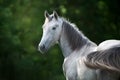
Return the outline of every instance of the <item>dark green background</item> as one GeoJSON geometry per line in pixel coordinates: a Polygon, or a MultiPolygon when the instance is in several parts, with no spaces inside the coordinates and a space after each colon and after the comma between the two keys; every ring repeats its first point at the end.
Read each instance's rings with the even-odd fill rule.
{"type": "Polygon", "coordinates": [[[97,43],[97,44],[107,39],[120,39],[120,7],[119,0],[0,0],[0,80],[65,80],[64,75],[63,77],[62,67],[63,57],[60,49],[57,45],[52,48],[44,55],[41,54],[37,49],[39,43],[42,35],[42,25],[44,22],[44,11],[47,10],[50,14],[54,10],[56,10],[60,16],[62,16],[66,18],[71,22],[75,23],[84,34],[93,41],[97,43]]]}

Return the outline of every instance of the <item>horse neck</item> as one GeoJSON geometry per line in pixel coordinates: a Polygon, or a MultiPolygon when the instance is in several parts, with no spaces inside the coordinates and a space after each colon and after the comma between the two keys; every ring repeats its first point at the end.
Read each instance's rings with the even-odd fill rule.
{"type": "Polygon", "coordinates": [[[65,35],[62,34],[60,39],[59,42],[60,47],[62,51],[64,57],[66,57],[70,55],[71,52],[72,54],[72,49],[71,49],[67,40],[65,36],[65,35]]]}
{"type": "Polygon", "coordinates": [[[63,53],[63,56],[66,57],[68,56],[75,51],[79,51],[80,50],[86,45],[91,45],[95,43],[93,43],[87,38],[75,27],[72,27],[74,26],[69,23],[65,22],[63,22],[62,30],[59,42],[61,48],[63,53]]]}

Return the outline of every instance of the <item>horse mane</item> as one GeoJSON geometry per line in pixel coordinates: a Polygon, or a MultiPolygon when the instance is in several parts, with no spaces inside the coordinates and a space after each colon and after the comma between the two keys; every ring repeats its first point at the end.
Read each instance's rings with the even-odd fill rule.
{"type": "Polygon", "coordinates": [[[76,25],[73,24],[64,19],[63,22],[63,26],[62,24],[63,30],[68,41],[70,46],[71,46],[71,49],[74,50],[79,49],[86,44],[88,40],[83,34],[76,26],[76,25]]]}
{"type": "Polygon", "coordinates": [[[86,66],[91,67],[89,68],[103,69],[111,70],[120,72],[120,47],[114,47],[109,49],[101,51],[96,51],[91,53],[87,55],[87,58],[86,56],[84,63],[85,61],[86,66]]]}

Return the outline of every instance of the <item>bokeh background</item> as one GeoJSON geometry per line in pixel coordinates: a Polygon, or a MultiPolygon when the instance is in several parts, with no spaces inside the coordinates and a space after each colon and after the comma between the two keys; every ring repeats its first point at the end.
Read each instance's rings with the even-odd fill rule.
{"type": "Polygon", "coordinates": [[[103,41],[107,39],[120,39],[120,7],[119,0],[0,0],[0,80],[65,80],[65,78],[62,71],[62,66],[63,58],[62,53],[58,45],[56,45],[52,48],[45,54],[44,55],[39,52],[38,52],[37,48],[41,38],[42,34],[42,25],[44,22],[44,11],[47,9],[50,14],[54,10],[56,10],[60,16],[67,18],[69,21],[75,23],[84,34],[91,40],[98,44],[103,41]]]}

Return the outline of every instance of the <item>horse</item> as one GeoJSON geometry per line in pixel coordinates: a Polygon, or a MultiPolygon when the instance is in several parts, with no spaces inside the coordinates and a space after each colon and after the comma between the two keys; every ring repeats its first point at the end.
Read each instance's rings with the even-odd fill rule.
{"type": "Polygon", "coordinates": [[[51,47],[57,44],[59,45],[62,51],[64,58],[63,67],[63,71],[66,78],[66,80],[118,80],[120,76],[119,70],[120,71],[120,59],[117,59],[120,57],[120,41],[118,40],[110,40],[103,42],[98,46],[84,35],[76,26],[76,25],[70,22],[64,18],[59,16],[58,15],[56,11],[53,11],[53,14],[50,15],[46,10],[44,14],[45,18],[45,21],[42,27],[43,28],[43,32],[41,40],[38,46],[38,50],[42,53],[46,53],[49,49],[51,47]],[[116,55],[108,56],[110,55],[108,55],[111,50],[112,55],[114,53],[116,53],[116,55]],[[113,63],[117,64],[117,66],[111,63],[110,60],[111,56],[112,58],[113,63]],[[106,60],[108,64],[105,63],[106,60]],[[117,60],[119,60],[119,61],[115,62],[117,60]],[[103,57],[104,55],[104,58],[100,58],[103,57]],[[119,57],[117,57],[118,55],[119,57]],[[105,58],[105,62],[104,60],[105,58]],[[101,61],[102,59],[102,63],[101,61]],[[112,57],[113,56],[115,57],[112,57]],[[102,65],[103,64],[105,65],[102,65]]]}

